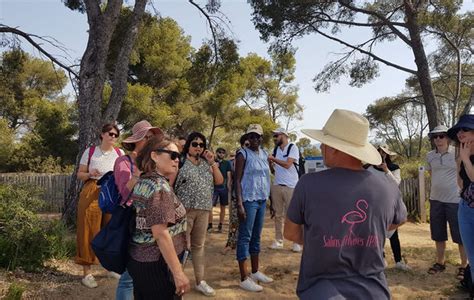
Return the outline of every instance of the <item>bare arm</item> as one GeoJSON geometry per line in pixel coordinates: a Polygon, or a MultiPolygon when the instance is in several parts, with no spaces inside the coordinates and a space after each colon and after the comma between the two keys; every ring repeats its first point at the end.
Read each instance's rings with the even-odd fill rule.
{"type": "Polygon", "coordinates": [[[83,165],[81,164],[77,173],[77,177],[82,181],[84,182],[88,180],[91,176],[88,171],[88,167],[87,165],[83,165]]]}
{"type": "Polygon", "coordinates": [[[283,233],[285,238],[298,244],[303,245],[304,241],[303,236],[303,229],[302,225],[294,223],[286,217],[284,228],[284,233],[283,233]]]}
{"type": "Polygon", "coordinates": [[[211,164],[211,170],[213,175],[214,185],[220,185],[224,183],[224,179],[220,170],[217,163],[215,163],[215,162],[211,164]]]}
{"type": "Polygon", "coordinates": [[[231,171],[227,171],[227,187],[228,191],[231,191],[232,185],[232,175],[231,171]]]}
{"type": "Polygon", "coordinates": [[[296,160],[293,158],[287,157],[289,158],[285,161],[274,158],[276,157],[270,156],[270,160],[275,163],[279,165],[284,168],[289,169],[291,167],[292,167],[296,160]]]}

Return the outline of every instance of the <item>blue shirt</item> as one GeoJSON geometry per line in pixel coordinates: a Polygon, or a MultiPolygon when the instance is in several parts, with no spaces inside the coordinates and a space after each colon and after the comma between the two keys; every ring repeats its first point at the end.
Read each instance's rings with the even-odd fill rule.
{"type": "Polygon", "coordinates": [[[270,171],[268,161],[268,155],[266,151],[260,148],[258,152],[255,152],[246,147],[237,152],[242,154],[245,160],[244,168],[241,180],[242,196],[242,201],[248,201],[267,200],[270,194],[270,171]]]}

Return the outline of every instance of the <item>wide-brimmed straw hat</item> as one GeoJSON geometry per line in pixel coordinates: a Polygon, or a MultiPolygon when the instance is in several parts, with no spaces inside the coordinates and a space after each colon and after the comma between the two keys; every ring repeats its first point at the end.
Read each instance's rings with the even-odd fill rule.
{"type": "Polygon", "coordinates": [[[386,144],[382,144],[380,145],[379,145],[377,149],[379,149],[383,151],[385,153],[390,156],[396,156],[399,154],[395,152],[390,150],[388,146],[386,144]]]}
{"type": "Polygon", "coordinates": [[[429,138],[430,137],[434,134],[441,133],[446,133],[448,132],[448,128],[444,125],[440,125],[436,126],[433,130],[428,133],[429,138]]]}
{"type": "Polygon", "coordinates": [[[466,115],[462,115],[456,125],[455,125],[447,131],[447,133],[451,140],[458,141],[457,135],[458,131],[462,128],[467,128],[473,130],[474,130],[474,115],[472,114],[468,114],[466,115]]]}
{"type": "Polygon", "coordinates": [[[148,121],[144,120],[141,121],[136,123],[132,128],[132,135],[125,139],[122,143],[127,144],[135,143],[140,141],[144,138],[145,138],[147,131],[151,131],[155,134],[163,134],[162,130],[160,128],[151,126],[151,125],[148,121]]]}
{"type": "Polygon", "coordinates": [[[322,130],[312,129],[303,129],[302,132],[306,135],[326,145],[336,149],[362,161],[374,165],[378,165],[382,163],[381,157],[376,148],[368,142],[369,124],[368,120],[359,114],[348,110],[339,109],[335,109],[327,121],[322,130]]]}

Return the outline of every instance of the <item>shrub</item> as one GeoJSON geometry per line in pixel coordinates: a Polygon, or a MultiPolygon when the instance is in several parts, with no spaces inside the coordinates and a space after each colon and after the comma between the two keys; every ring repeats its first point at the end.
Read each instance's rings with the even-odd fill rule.
{"type": "Polygon", "coordinates": [[[3,252],[0,256],[0,266],[9,269],[14,269],[20,267],[28,271],[32,271],[37,270],[43,266],[44,261],[53,256],[62,258],[70,254],[71,250],[71,243],[66,242],[67,230],[63,224],[58,221],[42,220],[37,213],[42,206],[42,202],[39,197],[40,193],[37,188],[23,185],[14,185],[2,184],[0,187],[0,248],[3,252]]]}
{"type": "Polygon", "coordinates": [[[22,296],[24,292],[26,289],[23,285],[14,282],[12,283],[11,283],[8,289],[7,293],[3,299],[8,300],[18,300],[22,299],[22,296]]]}

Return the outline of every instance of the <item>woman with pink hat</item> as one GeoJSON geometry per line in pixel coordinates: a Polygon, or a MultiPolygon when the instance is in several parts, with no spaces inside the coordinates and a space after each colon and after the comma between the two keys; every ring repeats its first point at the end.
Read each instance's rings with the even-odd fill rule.
{"type": "MultiPolygon", "coordinates": [[[[157,127],[153,127],[148,121],[142,120],[134,125],[132,128],[132,135],[125,139],[122,143],[123,148],[130,152],[128,155],[117,159],[114,166],[114,174],[115,182],[121,196],[121,203],[129,206],[132,204],[129,200],[130,195],[140,176],[141,172],[136,164],[136,159],[150,138],[154,136],[160,136],[164,134],[161,129],[157,127]]],[[[133,299],[133,281],[127,270],[120,277],[116,291],[116,300],[129,300],[133,299]]]]}

